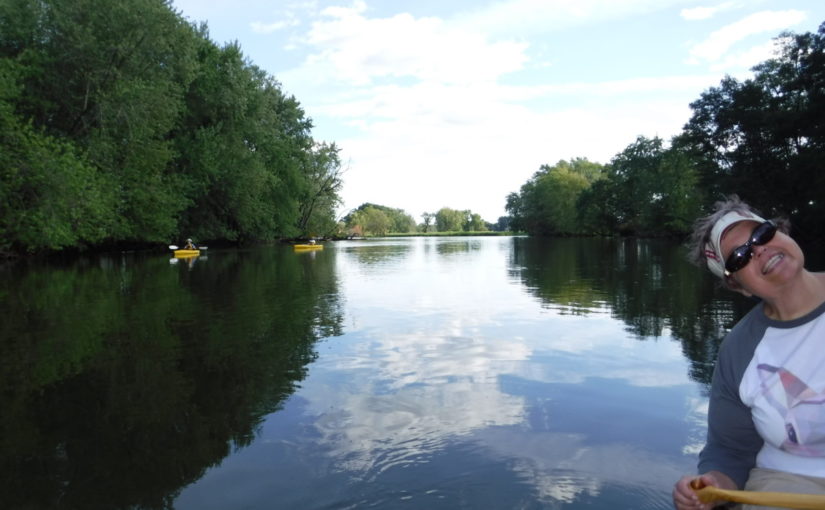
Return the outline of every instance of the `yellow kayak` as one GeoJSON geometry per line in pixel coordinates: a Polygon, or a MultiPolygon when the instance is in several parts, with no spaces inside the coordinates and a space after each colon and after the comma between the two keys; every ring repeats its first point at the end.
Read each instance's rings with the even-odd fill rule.
{"type": "Polygon", "coordinates": [[[200,255],[200,250],[196,249],[192,250],[186,249],[178,249],[173,252],[175,257],[180,258],[192,257],[200,255]]]}
{"type": "Polygon", "coordinates": [[[324,245],[320,244],[294,244],[293,247],[294,249],[299,251],[302,250],[322,250],[324,245]]]}

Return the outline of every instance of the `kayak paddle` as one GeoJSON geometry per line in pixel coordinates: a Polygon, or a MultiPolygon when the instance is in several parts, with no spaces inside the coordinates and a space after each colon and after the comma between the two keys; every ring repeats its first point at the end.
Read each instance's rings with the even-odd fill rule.
{"type": "Polygon", "coordinates": [[[746,504],[787,508],[819,510],[825,508],[825,495],[778,492],[768,492],[733,490],[726,490],[711,486],[707,486],[697,489],[692,481],[691,485],[701,502],[706,503],[719,499],[746,504]]]}

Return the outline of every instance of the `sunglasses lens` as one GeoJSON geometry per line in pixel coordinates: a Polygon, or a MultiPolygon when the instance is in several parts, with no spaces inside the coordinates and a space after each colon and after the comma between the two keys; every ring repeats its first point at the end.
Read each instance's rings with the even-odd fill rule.
{"type": "Polygon", "coordinates": [[[754,245],[763,245],[769,242],[775,235],[777,228],[773,223],[765,222],[756,228],[751,235],[750,243],[754,245]]]}
{"type": "Polygon", "coordinates": [[[725,265],[726,271],[730,274],[740,270],[747,265],[753,255],[752,246],[764,245],[772,240],[777,230],[777,226],[768,220],[754,229],[749,240],[743,245],[736,248],[728,258],[725,265]]]}
{"type": "Polygon", "coordinates": [[[726,262],[725,269],[731,273],[738,271],[747,265],[751,258],[752,254],[752,249],[750,245],[744,245],[737,248],[729,257],[726,262]]]}

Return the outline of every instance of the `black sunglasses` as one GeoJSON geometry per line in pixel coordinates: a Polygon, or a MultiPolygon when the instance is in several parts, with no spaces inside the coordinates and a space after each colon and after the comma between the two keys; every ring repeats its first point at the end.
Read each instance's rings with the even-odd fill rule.
{"type": "Polygon", "coordinates": [[[753,246],[764,245],[772,240],[777,230],[776,225],[770,221],[765,222],[755,227],[746,243],[736,248],[731,254],[726,261],[725,268],[725,275],[729,276],[733,273],[742,269],[748,264],[753,255],[753,246]]]}

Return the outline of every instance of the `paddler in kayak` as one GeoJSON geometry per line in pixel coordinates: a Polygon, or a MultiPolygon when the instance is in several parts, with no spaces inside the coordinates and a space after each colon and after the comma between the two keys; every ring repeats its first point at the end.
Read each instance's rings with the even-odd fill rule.
{"type": "Polygon", "coordinates": [[[185,244],[183,249],[190,250],[196,250],[197,248],[193,243],[191,238],[189,238],[186,240],[186,244],[185,244]]]}
{"type": "MultiPolygon", "coordinates": [[[[709,486],[730,490],[825,494],[825,273],[807,271],[804,266],[805,258],[799,245],[788,235],[790,224],[783,220],[767,221],[734,195],[715,204],[715,212],[695,222],[690,249],[691,261],[706,266],[729,289],[760,301],[736,324],[720,346],[709,398],[707,439],[698,461],[698,475],[684,476],[676,483],[672,493],[674,506],[679,510],[707,510],[725,501],[701,503],[691,487],[709,486]]],[[[745,504],[742,509],[764,508],[745,504]]]]}

